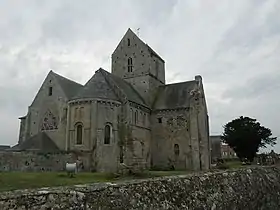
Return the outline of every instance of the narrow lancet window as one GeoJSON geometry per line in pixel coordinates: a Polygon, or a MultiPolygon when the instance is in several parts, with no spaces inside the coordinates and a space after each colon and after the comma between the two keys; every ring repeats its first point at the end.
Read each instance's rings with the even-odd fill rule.
{"type": "Polygon", "coordinates": [[[130,56],[128,59],[128,72],[132,72],[133,64],[132,59],[130,56]]]}
{"type": "Polygon", "coordinates": [[[105,128],[104,133],[105,131],[104,138],[104,144],[110,144],[111,134],[111,126],[107,124],[106,126],[105,124],[105,128]]]}
{"type": "Polygon", "coordinates": [[[81,145],[82,144],[83,132],[83,125],[82,124],[78,124],[76,127],[76,143],[77,145],[81,145]]]}

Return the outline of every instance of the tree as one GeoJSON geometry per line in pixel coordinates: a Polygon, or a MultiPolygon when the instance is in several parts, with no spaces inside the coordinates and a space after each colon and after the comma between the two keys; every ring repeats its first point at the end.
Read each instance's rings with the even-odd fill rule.
{"type": "Polygon", "coordinates": [[[241,116],[241,117],[233,120],[227,123],[224,127],[224,132],[222,136],[223,142],[228,144],[235,152],[238,157],[242,160],[247,158],[251,163],[259,150],[259,148],[264,148],[268,145],[275,146],[277,137],[271,137],[272,133],[270,129],[263,126],[255,119],[250,118],[241,116]]]}

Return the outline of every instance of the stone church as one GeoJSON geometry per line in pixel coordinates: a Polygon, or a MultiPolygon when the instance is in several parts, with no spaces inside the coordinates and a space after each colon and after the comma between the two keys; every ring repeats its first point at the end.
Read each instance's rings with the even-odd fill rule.
{"type": "Polygon", "coordinates": [[[210,169],[210,155],[209,130],[207,108],[201,75],[195,76],[194,80],[166,85],[165,76],[165,61],[148,45],[144,42],[129,28],[111,56],[111,73],[101,68],[97,70],[85,85],[72,81],[52,71],[49,72],[28,110],[27,115],[21,118],[19,140],[17,145],[12,148],[18,151],[34,151],[49,152],[70,151],[91,152],[92,156],[95,161],[95,170],[113,172],[118,170],[125,165],[127,167],[138,167],[146,169],[180,169],[201,170],[210,169]]]}

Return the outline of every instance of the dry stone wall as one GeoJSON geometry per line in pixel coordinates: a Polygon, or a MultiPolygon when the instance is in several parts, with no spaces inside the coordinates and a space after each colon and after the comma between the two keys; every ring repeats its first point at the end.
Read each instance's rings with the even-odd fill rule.
{"type": "Polygon", "coordinates": [[[55,188],[47,188],[36,190],[31,190],[8,192],[0,194],[0,209],[3,210],[44,210],[48,209],[52,210],[65,209],[69,210],[90,209],[117,209],[121,210],[136,209],[171,209],[224,210],[235,210],[252,209],[256,210],[260,209],[273,210],[280,208],[280,169],[273,167],[260,167],[258,168],[250,168],[231,171],[226,171],[161,178],[154,179],[133,181],[122,183],[116,183],[96,184],[84,186],[79,186],[55,188]]]}

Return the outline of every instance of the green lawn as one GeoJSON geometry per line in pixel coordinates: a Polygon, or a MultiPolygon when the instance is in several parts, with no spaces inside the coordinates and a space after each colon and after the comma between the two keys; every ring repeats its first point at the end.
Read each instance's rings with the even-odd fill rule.
{"type": "Polygon", "coordinates": [[[183,171],[148,171],[150,172],[145,172],[136,176],[117,177],[112,174],[98,173],[79,173],[73,178],[67,177],[66,173],[60,172],[62,173],[52,172],[0,172],[0,191],[4,191],[21,189],[25,189],[46,187],[61,186],[81,184],[101,182],[112,182],[122,180],[126,180],[146,178],[165,176],[186,174],[189,172],[183,171]]]}
{"type": "MultiPolygon", "coordinates": [[[[188,171],[146,171],[146,172],[133,176],[118,177],[112,174],[100,173],[79,173],[73,178],[68,177],[65,172],[11,172],[0,172],[0,191],[14,190],[19,189],[25,189],[46,187],[61,186],[82,184],[102,182],[113,182],[123,180],[139,179],[157,177],[177,175],[181,175],[191,173],[188,171]]],[[[239,161],[229,161],[224,163],[227,169],[232,168],[236,168],[243,167],[239,161]]]]}
{"type": "Polygon", "coordinates": [[[240,161],[236,160],[234,161],[227,161],[226,164],[229,168],[237,168],[244,167],[240,161]]]}

